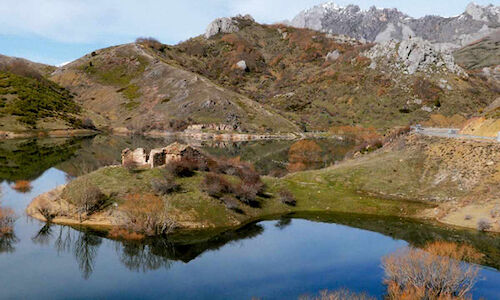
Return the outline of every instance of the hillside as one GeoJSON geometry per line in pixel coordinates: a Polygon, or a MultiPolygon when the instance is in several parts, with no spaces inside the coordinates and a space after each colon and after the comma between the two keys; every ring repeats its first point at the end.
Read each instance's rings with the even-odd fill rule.
{"type": "Polygon", "coordinates": [[[73,101],[73,95],[68,91],[45,77],[56,68],[50,66],[34,63],[23,59],[0,56],[0,129],[2,135],[21,134],[35,131],[48,132],[57,130],[62,131],[78,129],[91,128],[91,123],[84,123],[80,106],[73,101]]]}
{"type": "Polygon", "coordinates": [[[474,72],[487,81],[494,89],[498,93],[500,93],[500,30],[499,30],[454,52],[454,56],[457,63],[474,72]]]}
{"type": "Polygon", "coordinates": [[[83,107],[94,112],[93,118],[97,126],[108,127],[114,131],[125,132],[177,131],[186,129],[188,125],[203,124],[213,124],[223,130],[246,132],[292,132],[298,130],[294,124],[270,110],[246,97],[218,86],[202,76],[188,71],[167,62],[144,42],[117,46],[93,52],[61,68],[52,74],[51,79],[61,85],[77,94],[76,99],[83,107]]]}
{"type": "MultiPolygon", "coordinates": [[[[411,74],[405,69],[392,68],[400,62],[386,61],[391,68],[374,68],[373,62],[377,57],[368,58],[372,44],[363,44],[351,38],[321,33],[306,29],[300,29],[278,25],[262,25],[254,22],[252,18],[239,16],[231,19],[227,18],[219,19],[210,25],[206,35],[194,38],[175,46],[153,46],[149,49],[171,65],[179,65],[192,72],[203,75],[218,84],[273,108],[286,118],[291,120],[306,131],[325,130],[333,126],[358,125],[383,129],[419,122],[429,119],[432,114],[440,114],[449,117],[458,114],[467,117],[494,101],[494,91],[478,77],[467,75],[462,69],[455,65],[451,56],[444,57],[434,48],[417,43],[409,43],[407,55],[414,53],[411,57],[402,57],[401,65],[416,64],[417,68],[411,74]]],[[[397,57],[401,44],[395,43],[393,49],[384,53],[386,58],[397,57]]]]}

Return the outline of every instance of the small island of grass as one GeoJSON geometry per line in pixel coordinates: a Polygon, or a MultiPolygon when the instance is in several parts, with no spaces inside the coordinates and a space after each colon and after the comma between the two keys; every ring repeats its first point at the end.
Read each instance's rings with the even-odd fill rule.
{"type": "MultiPolygon", "coordinates": [[[[315,213],[320,214],[337,212],[437,220],[452,224],[447,218],[458,210],[450,210],[451,205],[464,198],[467,191],[455,189],[452,179],[436,183],[434,177],[442,175],[446,168],[456,169],[456,165],[450,166],[451,162],[437,161],[435,153],[428,153],[445,145],[438,140],[411,136],[403,137],[375,152],[347,161],[326,169],[293,173],[281,178],[260,176],[251,165],[238,159],[214,158],[204,154],[180,156],[164,165],[154,166],[158,157],[168,160],[169,154],[154,149],[149,157],[144,154],[142,166],[124,161],[123,165],[105,167],[76,179],[61,187],[35,198],[26,211],[29,215],[38,219],[62,224],[98,227],[109,231],[109,237],[132,239],[195,230],[225,230],[239,227],[252,222],[294,213],[315,213]]],[[[127,150],[123,153],[134,156],[139,152],[127,150]]],[[[187,149],[187,146],[173,145],[174,149],[187,149]]],[[[478,146],[460,142],[464,148],[478,146]]],[[[490,149],[492,145],[484,144],[485,148],[490,149]]],[[[488,174],[490,165],[483,173],[488,174]]],[[[492,232],[497,227],[490,226],[492,232]]],[[[200,153],[196,150],[188,153],[200,153]]]]}

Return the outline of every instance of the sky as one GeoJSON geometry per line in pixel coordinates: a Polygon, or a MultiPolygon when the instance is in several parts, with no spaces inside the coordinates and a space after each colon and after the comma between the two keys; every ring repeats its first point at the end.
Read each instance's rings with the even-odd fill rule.
{"type": "MultiPolygon", "coordinates": [[[[56,65],[74,60],[94,50],[118,44],[128,43],[141,36],[154,37],[167,44],[174,44],[203,33],[207,25],[215,18],[249,13],[260,23],[273,23],[292,18],[302,10],[324,2],[325,0],[152,0],[0,0],[0,54],[25,58],[38,62],[56,65]]],[[[356,4],[365,10],[371,6],[397,8],[415,18],[430,14],[446,16],[453,16],[462,13],[470,0],[336,0],[338,5],[356,4]]],[[[500,0],[474,0],[478,4],[485,5],[491,3],[500,6],[500,0]]]]}

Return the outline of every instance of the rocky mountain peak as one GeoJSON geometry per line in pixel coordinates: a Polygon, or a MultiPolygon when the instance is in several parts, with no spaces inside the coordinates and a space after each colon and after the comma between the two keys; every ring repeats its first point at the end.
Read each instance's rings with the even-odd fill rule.
{"type": "Polygon", "coordinates": [[[363,41],[376,42],[383,42],[391,40],[403,40],[413,37],[420,37],[435,44],[438,49],[457,49],[490,34],[496,29],[500,27],[500,7],[492,5],[482,6],[472,3],[468,5],[465,12],[455,17],[427,16],[420,18],[413,18],[395,8],[377,8],[373,6],[367,10],[362,10],[358,5],[350,5],[342,7],[332,2],[326,2],[303,11],[286,24],[296,27],[305,28],[336,34],[344,34],[363,41]]]}

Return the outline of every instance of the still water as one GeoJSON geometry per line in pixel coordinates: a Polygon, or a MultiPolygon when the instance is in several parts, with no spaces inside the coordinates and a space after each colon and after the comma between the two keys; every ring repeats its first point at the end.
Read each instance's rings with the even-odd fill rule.
{"type": "MultiPolygon", "coordinates": [[[[162,146],[170,142],[163,140],[98,136],[92,139],[29,140],[0,142],[1,206],[12,208],[19,217],[14,228],[14,236],[0,239],[0,298],[75,299],[125,299],[129,298],[208,299],[294,299],[305,294],[315,294],[324,289],[333,290],[344,287],[380,298],[384,295],[383,272],[380,266],[382,257],[410,243],[417,246],[436,239],[468,242],[487,254],[487,258],[480,274],[481,278],[473,292],[474,298],[500,299],[500,240],[498,236],[449,229],[397,219],[387,219],[348,215],[297,216],[252,224],[236,231],[214,235],[208,234],[148,240],[141,242],[120,242],[104,239],[100,233],[56,225],[49,226],[25,216],[24,210],[32,198],[89,171],[119,160],[121,148],[141,146],[147,148],[162,146]],[[31,188],[20,191],[13,188],[18,180],[28,180],[31,188]]],[[[239,156],[254,163],[262,173],[289,168],[292,159],[296,163],[299,155],[290,150],[295,142],[276,141],[238,144],[207,144],[198,145],[214,155],[239,156]]],[[[340,159],[352,146],[342,141],[316,141],[317,156],[312,163],[309,158],[301,162],[301,167],[311,168],[329,165],[340,159]]]]}

